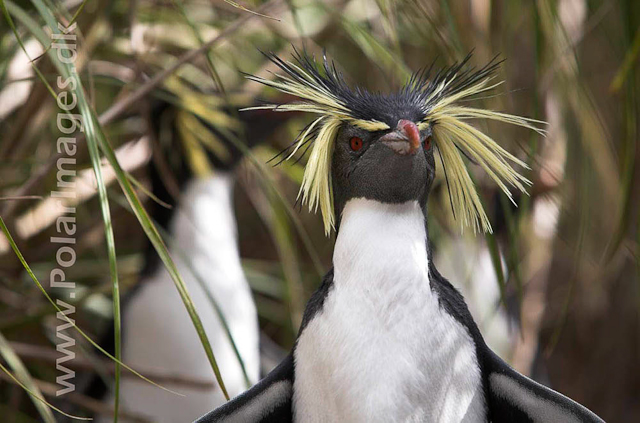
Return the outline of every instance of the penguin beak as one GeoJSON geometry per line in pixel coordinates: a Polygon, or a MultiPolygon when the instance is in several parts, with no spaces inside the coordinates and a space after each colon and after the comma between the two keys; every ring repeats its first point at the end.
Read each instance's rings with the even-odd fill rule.
{"type": "Polygon", "coordinates": [[[386,145],[399,155],[413,155],[420,149],[420,133],[415,123],[408,120],[403,119],[398,121],[396,129],[380,138],[381,142],[386,145]]]}

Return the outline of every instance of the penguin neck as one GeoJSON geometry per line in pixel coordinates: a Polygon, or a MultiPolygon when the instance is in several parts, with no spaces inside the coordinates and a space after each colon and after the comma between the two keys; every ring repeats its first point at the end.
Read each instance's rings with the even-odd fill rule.
{"type": "Polygon", "coordinates": [[[425,213],[418,201],[390,204],[359,198],[349,200],[345,205],[334,251],[334,270],[331,284],[323,284],[324,300],[310,302],[311,307],[322,307],[308,318],[307,326],[301,331],[295,347],[294,410],[299,421],[308,416],[324,415],[327,421],[376,421],[475,422],[486,421],[482,382],[474,342],[465,326],[442,306],[436,271],[430,273],[425,213]],[[332,354],[318,354],[328,350],[332,354]]]}
{"type": "Polygon", "coordinates": [[[425,211],[416,200],[397,204],[390,204],[362,198],[348,200],[344,207],[335,246],[333,260],[336,281],[346,284],[364,282],[364,278],[381,283],[394,283],[400,279],[421,284],[428,280],[429,258],[425,211]]]}

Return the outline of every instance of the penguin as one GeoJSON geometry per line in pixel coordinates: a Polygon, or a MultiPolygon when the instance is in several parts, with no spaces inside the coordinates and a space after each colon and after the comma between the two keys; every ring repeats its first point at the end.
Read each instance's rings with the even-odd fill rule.
{"type": "Polygon", "coordinates": [[[320,208],[326,231],[336,230],[333,266],[308,302],[293,350],[276,369],[246,392],[198,419],[197,423],[238,422],[603,422],[599,417],[580,404],[516,372],[487,346],[460,293],[435,267],[429,238],[427,201],[436,171],[436,155],[440,156],[456,218],[463,224],[481,230],[491,230],[460,154],[471,155],[508,194],[504,181],[522,190],[527,181],[510,166],[520,162],[489,137],[467,123],[467,119],[490,119],[539,131],[537,121],[459,104],[491,89],[499,62],[493,61],[479,69],[468,67],[468,58],[434,74],[429,69],[416,74],[396,93],[382,94],[348,86],[334,64],[324,57],[320,66],[305,52],[295,52],[293,62],[267,54],[283,73],[271,80],[249,75],[249,79],[300,97],[300,102],[261,106],[278,112],[303,111],[321,115],[304,130],[287,153],[312,143],[300,194],[312,210],[320,208]]]}
{"type": "MultiPolygon", "coordinates": [[[[170,205],[170,209],[163,205],[151,203],[152,214],[160,226],[170,234],[169,252],[174,258],[204,326],[229,394],[235,396],[248,388],[246,380],[253,384],[260,379],[261,364],[258,317],[251,290],[241,266],[233,201],[235,178],[233,171],[244,155],[238,147],[205,121],[199,123],[221,141],[224,150],[217,154],[207,150],[207,157],[215,170],[204,177],[194,174],[177,128],[180,111],[165,101],[155,104],[152,115],[152,131],[162,149],[153,153],[160,155],[171,170],[172,175],[162,175],[162,170],[154,161],[149,168],[153,194],[170,205]],[[208,296],[213,297],[226,321],[244,366],[244,372],[218,316],[208,296]],[[173,177],[179,192],[179,198],[169,191],[167,177],[173,177]],[[161,142],[163,124],[171,138],[168,142],[161,142]]],[[[123,298],[122,361],[131,367],[203,383],[209,387],[161,384],[184,395],[168,392],[137,378],[123,377],[120,383],[120,409],[156,422],[171,423],[194,419],[211,408],[211,404],[223,404],[225,399],[172,279],[154,251],[149,245],[140,282],[123,298]]],[[[269,118],[260,112],[242,115],[242,124],[248,128],[248,149],[265,139],[283,122],[269,118]]],[[[104,338],[113,349],[113,330],[104,338]]],[[[113,403],[113,391],[107,397],[108,403],[113,403]]],[[[94,382],[93,391],[100,391],[94,382]]],[[[109,416],[102,421],[112,421],[109,416]]]]}

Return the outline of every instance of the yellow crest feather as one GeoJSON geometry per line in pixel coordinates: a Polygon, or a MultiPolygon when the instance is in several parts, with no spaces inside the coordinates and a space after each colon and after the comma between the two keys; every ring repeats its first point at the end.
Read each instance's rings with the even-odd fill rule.
{"type": "Polygon", "coordinates": [[[475,186],[457,149],[464,151],[469,157],[476,161],[515,205],[512,194],[506,184],[526,193],[526,185],[531,185],[530,181],[516,171],[509,162],[528,168],[526,164],[504,149],[490,137],[466,122],[467,119],[487,119],[528,128],[544,136],[545,131],[536,126],[545,122],[490,110],[458,106],[454,103],[493,88],[499,84],[488,86],[492,78],[488,77],[451,96],[445,97],[431,108],[425,120],[419,127],[433,126],[435,142],[442,156],[454,214],[464,225],[473,227],[474,231],[492,232],[492,228],[478,197],[475,186]]]}
{"type": "MultiPolygon", "coordinates": [[[[470,56],[463,61],[437,73],[433,79],[429,79],[429,70],[414,75],[399,95],[405,95],[422,110],[424,117],[418,124],[420,131],[432,127],[434,139],[442,160],[454,215],[459,220],[461,229],[468,227],[487,232],[492,229],[473,182],[462,157],[461,151],[480,165],[513,203],[509,185],[523,192],[531,182],[512,168],[512,163],[527,168],[526,164],[501,147],[490,137],[466,122],[470,119],[488,119],[527,128],[544,135],[544,131],[539,126],[545,122],[499,112],[456,105],[461,101],[466,100],[497,87],[502,82],[491,84],[498,64],[493,61],[479,70],[463,69],[470,56]]],[[[372,118],[365,106],[354,111],[354,105],[381,98],[359,89],[351,91],[333,65],[324,60],[323,72],[319,71],[314,60],[296,51],[296,63],[286,62],[274,55],[267,55],[286,75],[277,74],[274,81],[252,75],[248,78],[282,92],[298,97],[301,101],[279,105],[270,104],[249,109],[269,109],[279,112],[305,112],[321,115],[305,128],[296,140],[284,153],[291,152],[282,160],[290,158],[308,143],[313,143],[298,197],[314,211],[320,208],[326,234],[330,232],[335,223],[331,177],[331,162],[335,140],[340,126],[347,123],[372,132],[390,129],[390,124],[372,118]]]]}
{"type": "Polygon", "coordinates": [[[334,117],[328,117],[322,126],[314,142],[315,143],[306,166],[301,188],[299,196],[302,195],[303,203],[307,203],[310,211],[317,211],[318,206],[320,207],[326,235],[334,228],[335,219],[333,207],[333,199],[331,177],[331,159],[336,136],[339,128],[342,123],[341,120],[334,117]]]}

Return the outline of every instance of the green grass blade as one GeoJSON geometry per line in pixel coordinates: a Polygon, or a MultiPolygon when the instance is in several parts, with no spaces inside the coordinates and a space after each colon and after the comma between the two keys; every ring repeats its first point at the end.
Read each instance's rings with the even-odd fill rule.
{"type": "MultiPolygon", "coordinates": [[[[243,376],[247,389],[251,387],[252,383],[249,378],[244,361],[239,351],[231,333],[228,323],[219,305],[208,288],[201,274],[196,271],[192,264],[192,261],[184,254],[181,251],[177,250],[178,257],[188,268],[191,273],[195,278],[196,281],[203,290],[210,304],[216,313],[220,321],[226,336],[229,340],[235,355],[240,365],[243,375],[243,376]]],[[[169,235],[166,233],[165,237],[169,235]]]]}
{"type": "Polygon", "coordinates": [[[159,205],[163,207],[168,209],[172,209],[173,207],[159,198],[148,189],[139,181],[128,172],[125,172],[130,182],[136,187],[153,201],[159,205]]]}
{"type": "Polygon", "coordinates": [[[500,204],[502,209],[506,226],[506,233],[508,254],[506,259],[509,275],[515,282],[518,301],[520,311],[521,311],[524,299],[523,285],[522,280],[519,262],[519,253],[517,248],[518,244],[518,235],[517,231],[518,223],[518,214],[514,215],[510,201],[504,195],[500,195],[500,204]]]}
{"type": "Polygon", "coordinates": [[[230,399],[223,381],[209,341],[199,316],[196,310],[187,288],[169,254],[166,246],[162,240],[155,226],[152,222],[148,214],[142,205],[133,187],[116,158],[115,153],[102,134],[100,138],[100,146],[109,163],[112,167],[128,201],[132,208],[145,233],[151,242],[164,264],[176,286],[183,302],[188,312],[204,348],[217,380],[226,398],[230,399]]]}
{"type": "Polygon", "coordinates": [[[245,7],[234,1],[230,0],[224,0],[225,2],[226,3],[238,9],[251,14],[276,21],[280,22],[280,19],[264,14],[254,11],[251,10],[245,7]]]}
{"type": "MultiPolygon", "coordinates": [[[[102,174],[101,162],[96,139],[95,126],[95,122],[90,118],[88,122],[85,122],[85,132],[92,165],[97,183],[100,204],[104,225],[105,236],[107,248],[110,274],[112,283],[112,295],[114,327],[114,354],[116,359],[114,376],[115,380],[114,385],[114,423],[117,422],[118,417],[120,386],[121,368],[118,362],[121,361],[121,323],[120,292],[117,267],[115,244],[112,222],[106,188],[102,174]]],[[[81,104],[80,108],[85,110],[84,116],[89,108],[89,104],[81,104]]],[[[86,99],[82,95],[82,101],[86,102],[86,99]]]]}
{"type": "Polygon", "coordinates": [[[343,18],[342,23],[344,28],[353,40],[373,63],[382,67],[384,71],[398,78],[400,83],[405,81],[411,74],[409,68],[404,64],[403,60],[378,40],[368,31],[361,27],[357,24],[349,21],[343,18]]]}
{"type": "MultiPolygon", "coordinates": [[[[98,144],[98,125],[90,105],[85,96],[75,66],[58,62],[52,57],[53,63],[60,63],[65,78],[73,77],[78,83],[78,88],[75,93],[78,99],[78,107],[83,117],[84,131],[91,161],[96,181],[99,200],[104,226],[105,238],[109,263],[109,268],[112,285],[114,332],[115,379],[114,388],[114,423],[117,423],[119,403],[121,368],[120,364],[121,358],[121,324],[120,293],[113,228],[106,187],[102,173],[102,169],[98,144]]],[[[60,32],[54,23],[55,19],[50,10],[40,0],[32,0],[54,34],[60,32]]],[[[59,44],[66,44],[66,40],[59,40],[59,44]]]]}
{"type": "MultiPolygon", "coordinates": [[[[5,223],[0,215],[0,228],[6,237],[12,249],[27,272],[30,277],[38,287],[42,293],[64,320],[68,323],[85,339],[100,352],[114,361],[117,361],[115,357],[95,342],[82,330],[65,314],[63,312],[51,297],[35,275],[18,248],[5,223]]],[[[119,363],[121,366],[147,382],[161,389],[183,397],[184,395],[164,387],[154,382],[120,361],[119,363]]]]}
{"type": "MultiPolygon", "coordinates": [[[[610,90],[617,93],[624,85],[624,91],[622,95],[624,99],[623,108],[625,122],[622,148],[620,156],[621,165],[621,186],[622,202],[620,219],[606,248],[605,255],[605,260],[610,261],[618,251],[628,233],[629,228],[633,225],[633,205],[635,182],[634,170],[636,166],[637,136],[638,101],[636,78],[629,78],[625,76],[636,61],[640,48],[640,29],[636,29],[636,34],[632,43],[627,52],[622,66],[612,84],[610,90]]],[[[630,41],[630,31],[634,24],[630,23],[626,25],[627,29],[624,44],[628,45],[630,41]]]]}
{"type": "Polygon", "coordinates": [[[28,386],[24,384],[15,376],[3,365],[0,362],[0,370],[1,370],[18,385],[22,388],[29,394],[31,398],[38,402],[43,403],[48,407],[58,412],[63,415],[72,419],[78,420],[89,421],[94,419],[76,416],[66,413],[58,408],[49,403],[42,398],[41,394],[35,391],[32,391],[28,386]]]}
{"type": "MultiPolygon", "coordinates": [[[[234,134],[224,128],[219,127],[218,129],[222,135],[241,151],[244,156],[248,158],[250,163],[256,170],[261,177],[260,182],[264,190],[273,190],[276,197],[281,203],[292,221],[312,261],[317,274],[322,278],[326,273],[316,249],[307,232],[294,209],[289,203],[263,162],[259,160],[253,152],[234,134]]],[[[203,115],[199,117],[205,118],[203,115]]]]}
{"type": "MultiPolygon", "coordinates": [[[[195,277],[196,281],[204,291],[212,307],[220,320],[226,335],[230,342],[235,355],[239,362],[247,388],[252,385],[247,373],[244,362],[231,333],[229,326],[223,313],[219,305],[208,288],[201,274],[197,272],[189,258],[179,250],[175,248],[175,252],[178,258],[187,268],[191,274],[195,277]]],[[[160,234],[170,245],[174,245],[173,237],[153,219],[153,221],[160,234]]],[[[123,197],[117,197],[113,199],[123,207],[132,212],[128,203],[123,197]]]]}
{"type": "Polygon", "coordinates": [[[0,353],[9,366],[13,369],[17,376],[13,377],[9,371],[3,367],[2,369],[13,379],[19,381],[21,386],[27,391],[33,403],[45,423],[55,423],[55,419],[51,410],[52,406],[45,401],[42,394],[24,365],[18,355],[14,352],[9,343],[0,331],[0,353]]]}
{"type": "MultiPolygon", "coordinates": [[[[5,0],[0,0],[0,4],[3,13],[7,22],[14,34],[22,50],[29,60],[30,64],[40,79],[45,85],[50,94],[55,98],[56,94],[53,89],[39,69],[33,62],[29,56],[25,46],[19,34],[7,7],[7,4],[5,4],[5,0]]],[[[29,17],[23,10],[19,9],[16,5],[12,4],[12,9],[21,12],[20,17],[29,17]]],[[[43,44],[44,48],[48,48],[47,44],[43,44]]],[[[34,29],[34,27],[30,25],[29,29],[34,29]]]]}
{"type": "Polygon", "coordinates": [[[78,8],[72,17],[69,23],[68,22],[68,26],[73,25],[73,23],[75,23],[80,14],[84,8],[88,0],[83,0],[83,1],[78,8]]]}
{"type": "MultiPolygon", "coordinates": [[[[636,282],[637,302],[638,308],[640,311],[640,252],[636,252],[636,282]]],[[[640,246],[640,225],[637,225],[636,234],[636,243],[640,246]]],[[[637,218],[637,222],[640,222],[640,211],[639,209],[637,218]]]]}
{"type": "Polygon", "coordinates": [[[128,201],[132,208],[145,233],[151,242],[168,271],[177,289],[194,325],[221,389],[226,398],[230,399],[223,381],[209,341],[199,316],[196,310],[187,288],[178,271],[168,251],[155,226],[152,222],[148,214],[142,205],[133,187],[116,158],[115,153],[104,137],[103,133],[99,138],[101,148],[107,160],[112,167],[128,201]]]}
{"type": "Polygon", "coordinates": [[[490,255],[492,263],[495,273],[499,288],[500,296],[500,301],[506,309],[507,306],[505,294],[505,277],[503,272],[502,261],[497,241],[495,235],[492,233],[485,233],[485,239],[490,255]]]}
{"type": "MultiPolygon", "coordinates": [[[[180,0],[172,0],[172,2],[176,8],[177,8],[187,24],[189,26],[200,46],[204,45],[205,42],[197,28],[195,24],[189,17],[185,8],[183,4],[180,0]]],[[[224,86],[220,77],[214,65],[213,60],[211,56],[211,52],[207,51],[205,54],[208,69],[214,82],[223,95],[226,96],[226,92],[224,86]]]]}
{"type": "Polygon", "coordinates": [[[285,283],[284,298],[288,306],[289,318],[287,324],[292,339],[287,340],[293,343],[297,329],[301,322],[304,309],[304,300],[302,294],[302,283],[299,262],[292,231],[286,214],[272,189],[262,193],[255,189],[247,191],[248,196],[269,231],[276,248],[281,265],[285,283]]]}
{"type": "Polygon", "coordinates": [[[633,68],[636,64],[638,56],[640,53],[640,28],[636,32],[633,42],[626,54],[622,65],[614,77],[610,86],[610,91],[617,92],[622,88],[633,68]]]}
{"type": "Polygon", "coordinates": [[[550,337],[549,343],[544,350],[546,358],[551,355],[559,341],[567,321],[572,300],[574,297],[574,292],[580,276],[580,266],[585,254],[584,248],[587,235],[591,211],[589,205],[589,193],[592,188],[587,175],[592,171],[587,164],[580,167],[577,181],[580,181],[578,188],[579,219],[576,244],[573,254],[573,263],[570,276],[568,291],[562,305],[559,321],[556,325],[550,337]]]}
{"type": "Polygon", "coordinates": [[[440,4],[444,13],[446,17],[446,21],[449,27],[449,33],[453,40],[453,43],[457,51],[458,55],[462,55],[464,50],[459,35],[460,33],[457,28],[455,17],[452,12],[450,7],[449,0],[441,0],[440,4]]]}

